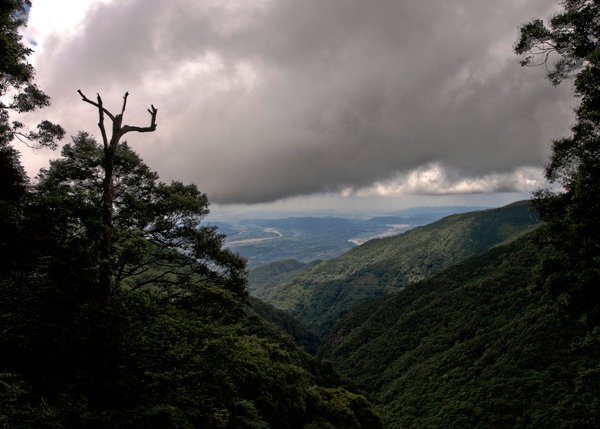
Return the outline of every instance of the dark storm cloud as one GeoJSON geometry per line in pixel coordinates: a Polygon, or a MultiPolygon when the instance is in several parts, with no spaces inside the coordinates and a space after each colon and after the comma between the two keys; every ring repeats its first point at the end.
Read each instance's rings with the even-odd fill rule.
{"type": "MultiPolygon", "coordinates": [[[[521,69],[511,50],[519,25],[536,16],[548,17],[556,3],[548,0],[513,0],[393,1],[329,0],[297,1],[287,0],[243,1],[124,0],[95,7],[74,37],[50,40],[37,68],[43,85],[53,97],[56,111],[61,112],[70,131],[94,128],[95,113],[79,102],[74,90],[81,88],[92,95],[99,90],[116,108],[123,91],[130,90],[131,121],[143,122],[146,103],[159,107],[159,129],[152,135],[131,136],[130,140],[146,161],[164,177],[196,182],[217,203],[249,203],[267,201],[291,196],[365,188],[435,163],[452,170],[455,183],[461,181],[456,175],[472,178],[494,177],[500,189],[522,190],[513,179],[499,180],[498,176],[524,166],[544,165],[550,140],[567,132],[571,112],[569,87],[554,88],[545,81],[543,70],[521,69]]],[[[429,193],[417,185],[418,192],[429,193]]]]}

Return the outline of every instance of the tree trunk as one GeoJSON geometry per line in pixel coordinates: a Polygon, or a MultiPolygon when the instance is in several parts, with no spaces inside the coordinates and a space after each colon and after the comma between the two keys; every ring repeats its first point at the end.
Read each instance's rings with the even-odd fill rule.
{"type": "Polygon", "coordinates": [[[114,169],[114,152],[111,147],[105,148],[104,170],[105,174],[103,181],[102,221],[102,238],[100,256],[101,260],[100,275],[101,301],[104,306],[109,305],[114,284],[114,277],[112,260],[113,222],[112,224],[114,195],[113,175],[114,169]]]}

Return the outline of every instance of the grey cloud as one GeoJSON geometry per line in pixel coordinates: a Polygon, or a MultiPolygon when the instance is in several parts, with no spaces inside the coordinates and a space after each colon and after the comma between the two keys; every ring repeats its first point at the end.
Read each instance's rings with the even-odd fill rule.
{"type": "MultiPolygon", "coordinates": [[[[569,86],[554,88],[544,80],[543,70],[520,69],[511,49],[519,25],[534,16],[548,16],[555,4],[549,0],[469,1],[315,0],[311,1],[271,0],[256,2],[125,0],[97,6],[87,19],[81,33],[68,40],[57,40],[39,61],[38,70],[43,87],[53,96],[55,111],[61,113],[69,130],[94,129],[94,112],[78,102],[75,90],[80,87],[92,93],[100,91],[117,106],[123,91],[131,90],[131,120],[144,121],[145,104],[154,103],[159,109],[159,129],[154,135],[132,136],[131,143],[163,178],[196,182],[217,203],[255,203],[299,195],[363,188],[436,162],[466,177],[510,173],[520,166],[542,166],[546,161],[550,139],[566,133],[571,115],[569,86]]],[[[501,189],[512,188],[510,179],[501,189]]]]}

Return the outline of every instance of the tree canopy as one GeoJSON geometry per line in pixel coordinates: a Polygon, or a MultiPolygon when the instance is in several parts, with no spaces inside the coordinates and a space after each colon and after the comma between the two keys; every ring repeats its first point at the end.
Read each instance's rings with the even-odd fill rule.
{"type": "Polygon", "coordinates": [[[564,9],[546,23],[540,19],[536,19],[523,26],[515,50],[522,58],[522,64],[526,66],[544,65],[547,69],[549,80],[555,85],[574,77],[575,95],[581,100],[576,110],[576,123],[573,127],[571,136],[554,141],[550,161],[546,168],[546,178],[560,189],[544,189],[537,192],[534,204],[545,224],[538,237],[547,250],[541,262],[536,268],[535,285],[545,290],[572,309],[583,312],[598,319],[600,306],[600,246],[597,241],[600,236],[600,226],[597,221],[600,216],[600,6],[597,1],[583,0],[568,0],[561,3],[564,9]]]}
{"type": "MultiPolygon", "coordinates": [[[[169,184],[159,181],[157,173],[152,171],[125,142],[117,146],[114,161],[114,218],[115,248],[111,261],[117,282],[124,282],[128,288],[135,289],[151,283],[166,285],[170,284],[218,282],[238,292],[243,290],[245,275],[245,263],[243,259],[223,247],[224,236],[218,233],[215,227],[201,226],[201,221],[208,213],[209,202],[205,194],[192,184],[188,185],[175,181],[169,184]]],[[[52,161],[49,168],[41,171],[38,178],[37,190],[47,199],[52,199],[62,211],[68,210],[68,216],[72,225],[84,228],[87,235],[100,245],[102,224],[99,214],[103,203],[102,183],[103,179],[103,148],[89,134],[81,132],[62,149],[62,158],[52,161]]]]}
{"type": "Polygon", "coordinates": [[[48,146],[53,148],[65,133],[61,126],[43,120],[34,131],[27,130],[24,124],[15,119],[16,115],[49,105],[50,98],[37,87],[34,81],[34,69],[28,61],[28,57],[32,52],[31,48],[25,47],[18,29],[26,25],[31,2],[27,0],[8,0],[0,2],[0,229],[3,234],[3,239],[0,243],[0,258],[3,262],[4,269],[0,270],[0,274],[4,277],[10,269],[21,262],[15,248],[23,238],[20,230],[23,211],[22,203],[26,196],[29,180],[21,163],[19,151],[10,144],[17,139],[32,147],[48,146]]]}
{"type": "Polygon", "coordinates": [[[35,130],[26,130],[25,125],[17,120],[11,120],[9,112],[18,113],[28,112],[50,105],[50,98],[34,82],[35,73],[33,67],[28,61],[28,56],[32,53],[32,49],[27,47],[23,44],[22,37],[18,32],[19,28],[26,25],[29,7],[32,3],[28,0],[6,0],[1,3],[0,10],[0,144],[4,145],[16,138],[29,145],[36,147],[45,146],[55,148],[58,140],[62,139],[64,132],[63,128],[46,120],[40,122],[35,130]]]}

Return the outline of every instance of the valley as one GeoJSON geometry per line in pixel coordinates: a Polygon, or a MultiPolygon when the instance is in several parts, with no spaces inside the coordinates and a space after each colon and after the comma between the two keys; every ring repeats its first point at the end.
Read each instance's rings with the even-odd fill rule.
{"type": "Polygon", "coordinates": [[[316,216],[269,218],[247,218],[242,216],[231,218],[210,217],[209,223],[218,227],[219,231],[226,234],[225,246],[246,258],[249,269],[280,260],[293,259],[306,263],[318,260],[326,260],[334,258],[351,249],[372,239],[394,236],[453,214],[478,210],[482,207],[454,206],[432,207],[414,208],[376,216],[363,215],[350,217],[334,216],[320,217],[316,216]]]}
{"type": "Polygon", "coordinates": [[[331,364],[344,378],[364,391],[388,429],[413,428],[498,428],[595,427],[597,407],[593,404],[597,395],[597,370],[600,356],[589,348],[600,343],[597,333],[590,332],[583,323],[567,315],[539,290],[531,289],[533,268],[542,254],[534,239],[540,224],[528,201],[521,201],[504,207],[453,215],[397,236],[371,240],[331,260],[306,263],[295,260],[281,260],[254,269],[250,272],[248,288],[258,309],[311,353],[316,350],[320,359],[331,364]],[[565,422],[577,422],[576,426],[564,426],[565,422]]]}
{"type": "Polygon", "coordinates": [[[526,200],[500,208],[483,210],[451,215],[430,224],[414,228],[400,235],[370,240],[333,259],[308,265],[275,263],[257,268],[250,272],[248,287],[250,293],[281,310],[287,311],[319,336],[324,336],[352,308],[364,302],[385,296],[426,278],[467,258],[481,253],[493,247],[507,243],[536,228],[538,221],[526,200]]]}

